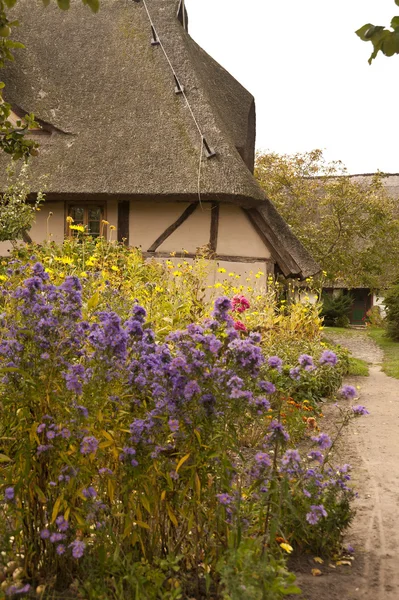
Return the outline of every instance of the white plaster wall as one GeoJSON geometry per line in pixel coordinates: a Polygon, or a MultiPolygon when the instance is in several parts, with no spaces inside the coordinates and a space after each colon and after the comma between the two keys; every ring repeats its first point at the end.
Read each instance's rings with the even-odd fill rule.
{"type": "Polygon", "coordinates": [[[162,243],[158,250],[161,252],[167,252],[187,250],[190,253],[195,253],[197,249],[209,243],[211,219],[211,205],[205,202],[202,206],[198,206],[194,213],[190,215],[188,219],[162,243]]]}
{"type": "MultiPolygon", "coordinates": [[[[143,251],[146,251],[168,226],[172,224],[182,213],[188,205],[188,203],[155,203],[149,202],[131,201],[130,205],[129,222],[129,242],[131,246],[141,247],[143,251]]],[[[174,250],[181,250],[180,246],[174,250]]]]}
{"type": "Polygon", "coordinates": [[[223,204],[220,206],[219,229],[217,253],[223,255],[270,258],[271,254],[269,250],[264,243],[240,207],[232,204],[223,204]]]}
{"type": "MultiPolygon", "coordinates": [[[[118,219],[118,201],[112,199],[107,201],[106,206],[106,219],[111,225],[116,227],[116,231],[114,231],[112,238],[114,242],[117,237],[118,219]]],[[[107,233],[109,239],[109,225],[107,233]]]]}
{"type": "Polygon", "coordinates": [[[29,232],[29,234],[33,242],[37,243],[41,243],[48,239],[57,243],[62,243],[64,238],[65,228],[65,214],[64,203],[55,203],[45,202],[37,213],[36,220],[29,232]],[[49,217],[49,212],[54,213],[49,217]]]}
{"type": "Polygon", "coordinates": [[[372,306],[378,306],[380,309],[381,314],[384,318],[386,315],[386,311],[384,303],[384,297],[373,294],[372,302],[372,306]]]}
{"type": "Polygon", "coordinates": [[[0,256],[8,256],[12,248],[12,246],[10,242],[0,242],[0,256]]]}

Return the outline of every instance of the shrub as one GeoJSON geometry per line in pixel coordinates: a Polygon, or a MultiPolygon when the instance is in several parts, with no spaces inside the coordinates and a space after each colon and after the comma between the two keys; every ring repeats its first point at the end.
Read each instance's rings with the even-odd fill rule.
{"type": "Polygon", "coordinates": [[[250,593],[256,598],[268,588],[271,600],[282,598],[293,585],[282,564],[291,544],[314,550],[333,550],[349,520],[352,491],[332,474],[343,470],[329,468],[331,440],[318,436],[307,405],[292,398],[313,377],[333,381],[340,361],[327,348],[316,358],[303,354],[292,363],[265,352],[260,333],[237,327],[238,317],[252,319],[246,298],[217,298],[211,315],[165,334],[160,307],[152,307],[153,295],[145,296],[160,332],[154,331],[145,310],[126,289],[146,294],[148,272],[160,282],[165,275],[160,265],[144,265],[133,252],[129,269],[135,267],[139,281],[126,284],[115,270],[119,285],[107,284],[101,271],[91,277],[48,273],[40,262],[11,263],[2,281],[0,332],[1,409],[0,488],[2,492],[0,536],[4,565],[13,560],[15,566],[6,569],[8,591],[21,593],[32,584],[48,584],[64,591],[68,587],[78,597],[120,599],[130,597],[175,599],[210,595],[235,598],[228,577],[235,565],[246,565],[235,580],[246,587],[252,572],[257,574],[250,593]],[[301,420],[303,433],[315,447],[306,459],[291,445],[301,420]],[[248,446],[242,443],[255,424],[258,431],[248,446]]]}
{"type": "Polygon", "coordinates": [[[385,321],[386,325],[386,329],[388,337],[395,341],[399,341],[399,283],[390,288],[385,296],[384,302],[386,310],[386,316],[385,321]]]}
{"type": "Polygon", "coordinates": [[[381,308],[378,306],[373,306],[373,307],[369,309],[366,313],[366,324],[370,326],[370,327],[381,328],[384,326],[385,320],[383,316],[382,317],[381,308]]]}
{"type": "Polygon", "coordinates": [[[323,317],[325,326],[347,327],[349,324],[349,315],[353,302],[353,298],[350,294],[346,294],[339,290],[340,291],[336,294],[323,293],[322,300],[322,307],[321,316],[323,317]]]}

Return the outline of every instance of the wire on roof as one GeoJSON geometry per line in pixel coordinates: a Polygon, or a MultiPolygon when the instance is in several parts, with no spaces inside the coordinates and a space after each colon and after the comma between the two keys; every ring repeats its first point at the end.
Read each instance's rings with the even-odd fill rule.
{"type": "MultiPolygon", "coordinates": [[[[160,46],[172,72],[176,85],[175,92],[182,95],[184,98],[193,120],[199,133],[201,141],[198,174],[198,196],[200,205],[202,206],[201,201],[201,174],[203,151],[205,146],[205,154],[208,159],[215,157],[216,153],[208,144],[206,139],[196,118],[192,108],[186,95],[184,87],[181,83],[173,66],[155,26],[149,11],[146,0],[143,0],[143,4],[145,8],[151,27],[153,38],[151,44],[160,46]]],[[[184,0],[182,3],[183,13],[184,11],[184,0]]]]}

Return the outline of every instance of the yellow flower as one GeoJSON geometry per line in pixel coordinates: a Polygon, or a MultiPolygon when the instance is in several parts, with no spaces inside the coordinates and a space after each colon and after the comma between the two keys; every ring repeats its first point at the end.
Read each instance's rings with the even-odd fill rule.
{"type": "Polygon", "coordinates": [[[113,225],[111,225],[110,228],[111,231],[115,231],[116,229],[117,228],[113,225]]]}
{"type": "Polygon", "coordinates": [[[115,271],[116,272],[120,271],[119,270],[119,268],[117,266],[113,265],[112,267],[111,265],[111,270],[115,271]]]}
{"type": "Polygon", "coordinates": [[[84,278],[88,276],[86,271],[82,271],[80,274],[80,277],[84,278]]]}
{"type": "Polygon", "coordinates": [[[214,288],[217,289],[223,286],[222,285],[220,282],[218,282],[214,284],[214,288]]]}
{"type": "Polygon", "coordinates": [[[170,256],[174,257],[176,254],[176,252],[174,251],[172,252],[170,252],[170,256]]]}
{"type": "Polygon", "coordinates": [[[69,224],[74,222],[73,218],[71,216],[67,216],[66,220],[69,224]]]}
{"type": "Polygon", "coordinates": [[[7,279],[7,277],[3,275],[0,275],[0,281],[6,281],[7,279]]]}
{"type": "Polygon", "coordinates": [[[177,270],[173,272],[173,275],[177,277],[182,275],[182,272],[177,270]]]}
{"type": "Polygon", "coordinates": [[[85,232],[85,227],[82,225],[71,225],[68,227],[72,230],[79,232],[85,232]]]}
{"type": "Polygon", "coordinates": [[[219,268],[218,271],[220,273],[226,273],[226,269],[222,268],[219,268]]]}
{"type": "Polygon", "coordinates": [[[105,225],[109,225],[109,222],[106,220],[102,220],[102,224],[105,225]]]}
{"type": "Polygon", "coordinates": [[[287,543],[282,543],[281,542],[280,547],[284,550],[289,554],[292,553],[293,549],[293,547],[287,543]]]}
{"type": "Polygon", "coordinates": [[[234,277],[235,273],[234,275],[234,272],[231,272],[227,275],[230,277],[234,277]]]}

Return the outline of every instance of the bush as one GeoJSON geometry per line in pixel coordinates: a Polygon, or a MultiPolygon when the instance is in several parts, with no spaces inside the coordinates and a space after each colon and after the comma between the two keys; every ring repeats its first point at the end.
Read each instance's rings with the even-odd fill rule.
{"type": "Polygon", "coordinates": [[[324,325],[334,327],[347,327],[349,324],[349,315],[353,302],[353,297],[349,294],[345,294],[340,290],[338,294],[334,295],[332,294],[324,293],[322,297],[322,306],[321,315],[324,320],[324,325]]]}
{"type": "Polygon", "coordinates": [[[366,313],[366,324],[370,326],[370,327],[381,328],[384,326],[385,320],[383,316],[382,317],[381,308],[378,306],[373,306],[373,307],[369,309],[366,313]]]}
{"type": "Polygon", "coordinates": [[[397,284],[390,288],[385,296],[384,302],[386,310],[386,314],[385,321],[387,334],[389,338],[395,341],[399,341],[399,284],[397,284]]]}
{"type": "MultiPolygon", "coordinates": [[[[242,565],[234,580],[244,587],[251,583],[251,597],[243,591],[242,598],[258,598],[267,588],[270,600],[282,598],[292,586],[292,579],[283,568],[284,556],[294,545],[314,551],[333,551],[350,519],[352,491],[347,485],[348,473],[329,462],[334,441],[319,435],[310,399],[299,401],[314,384],[317,390],[336,388],[340,381],[341,359],[320,344],[315,333],[316,358],[304,353],[286,362],[269,350],[278,347],[278,333],[271,334],[269,347],[249,324],[257,317],[244,296],[218,298],[211,312],[206,303],[195,305],[201,289],[193,275],[193,290],[185,289],[182,309],[171,322],[164,319],[180,292],[182,275],[172,275],[170,290],[153,292],[168,283],[168,266],[143,263],[137,252],[105,246],[103,250],[116,255],[104,269],[67,276],[68,255],[53,246],[48,268],[32,259],[4,265],[0,303],[0,399],[2,414],[0,426],[0,488],[2,492],[0,534],[5,581],[8,592],[28,590],[30,585],[45,585],[90,600],[134,598],[169,600],[188,597],[239,598],[231,586],[229,572],[242,565]],[[292,444],[303,434],[313,448],[305,458],[292,444]],[[126,281],[119,271],[130,270],[131,278],[126,281]],[[142,296],[149,312],[135,300],[142,296]]],[[[299,306],[292,311],[274,312],[276,328],[296,314],[299,306]]],[[[357,414],[349,410],[347,421],[357,414]]]]}

